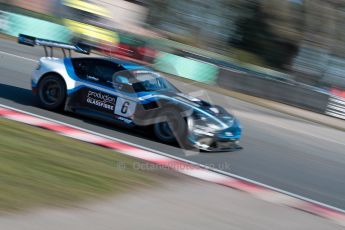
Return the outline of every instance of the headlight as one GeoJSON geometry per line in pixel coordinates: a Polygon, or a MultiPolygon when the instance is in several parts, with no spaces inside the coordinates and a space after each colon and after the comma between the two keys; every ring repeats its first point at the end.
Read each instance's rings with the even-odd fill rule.
{"type": "Polygon", "coordinates": [[[227,116],[223,116],[222,118],[229,127],[233,126],[235,122],[235,118],[234,117],[230,115],[225,115],[227,116]]]}
{"type": "Polygon", "coordinates": [[[214,119],[211,117],[207,116],[207,115],[200,112],[194,112],[188,124],[191,130],[196,134],[202,134],[210,136],[214,134],[213,133],[220,130],[224,128],[224,127],[214,119]]]}

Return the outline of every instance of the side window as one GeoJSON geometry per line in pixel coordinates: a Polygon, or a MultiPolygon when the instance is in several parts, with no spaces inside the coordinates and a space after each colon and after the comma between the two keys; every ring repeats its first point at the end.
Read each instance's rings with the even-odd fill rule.
{"type": "Polygon", "coordinates": [[[76,58],[72,60],[72,61],[75,72],[78,77],[85,80],[98,83],[104,85],[111,87],[112,87],[112,77],[115,73],[125,69],[121,66],[117,64],[106,60],[89,58],[76,58]]]}
{"type": "Polygon", "coordinates": [[[91,60],[89,59],[79,58],[75,58],[77,59],[72,59],[72,63],[74,68],[75,74],[80,78],[86,80],[89,75],[91,74],[92,70],[91,60]]]}
{"type": "Polygon", "coordinates": [[[97,60],[93,65],[92,75],[97,79],[100,84],[108,86],[112,86],[112,76],[113,76],[115,72],[119,71],[119,67],[114,63],[107,61],[101,60],[97,60]]]}

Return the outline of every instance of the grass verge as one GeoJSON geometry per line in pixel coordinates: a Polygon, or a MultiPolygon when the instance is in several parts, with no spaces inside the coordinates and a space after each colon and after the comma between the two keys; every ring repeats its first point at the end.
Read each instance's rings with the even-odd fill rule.
{"type": "Polygon", "coordinates": [[[42,206],[56,206],[61,207],[74,205],[82,200],[102,198],[106,195],[122,193],[138,187],[146,187],[157,184],[151,172],[135,170],[133,159],[116,153],[107,149],[58,135],[49,131],[0,118],[0,213],[42,206]]]}

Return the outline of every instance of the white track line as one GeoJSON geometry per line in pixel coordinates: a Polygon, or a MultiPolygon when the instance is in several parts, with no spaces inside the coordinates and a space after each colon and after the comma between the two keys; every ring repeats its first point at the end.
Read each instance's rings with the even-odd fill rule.
{"type": "Polygon", "coordinates": [[[28,58],[13,54],[2,51],[0,51],[1,54],[5,54],[6,55],[11,56],[22,59],[34,62],[38,62],[38,60],[36,60],[28,58]]]}

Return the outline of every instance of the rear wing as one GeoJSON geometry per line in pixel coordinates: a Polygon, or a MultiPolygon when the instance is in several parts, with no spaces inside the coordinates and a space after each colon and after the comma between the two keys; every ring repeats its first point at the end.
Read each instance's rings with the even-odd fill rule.
{"type": "Polygon", "coordinates": [[[71,57],[71,50],[80,53],[89,55],[91,51],[91,47],[87,45],[79,43],[75,45],[59,42],[44,39],[36,38],[31,36],[20,34],[19,33],[18,39],[18,43],[21,44],[29,46],[43,46],[45,52],[45,56],[48,57],[53,57],[53,48],[61,48],[61,49],[63,53],[64,57],[67,57],[66,51],[67,49],[69,57],[71,57]],[[48,53],[48,48],[50,48],[50,56],[48,53]]]}

